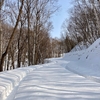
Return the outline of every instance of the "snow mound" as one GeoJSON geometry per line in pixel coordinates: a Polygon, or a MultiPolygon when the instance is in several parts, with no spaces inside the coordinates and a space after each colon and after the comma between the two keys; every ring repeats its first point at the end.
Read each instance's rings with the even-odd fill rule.
{"type": "Polygon", "coordinates": [[[29,67],[16,69],[14,70],[3,72],[0,73],[0,100],[5,100],[8,95],[10,94],[14,87],[16,87],[19,83],[27,74],[31,72],[38,67],[33,66],[35,67],[30,67],[32,66],[29,67]]]}
{"type": "Polygon", "coordinates": [[[87,78],[100,83],[100,60],[99,62],[100,58],[100,39],[97,39],[89,48],[85,50],[79,51],[74,52],[65,54],[65,57],[64,55],[63,60],[71,61],[69,62],[71,63],[67,64],[67,67],[65,68],[70,69],[68,70],[75,72],[73,73],[78,73],[78,74],[83,76],[87,78]]]}

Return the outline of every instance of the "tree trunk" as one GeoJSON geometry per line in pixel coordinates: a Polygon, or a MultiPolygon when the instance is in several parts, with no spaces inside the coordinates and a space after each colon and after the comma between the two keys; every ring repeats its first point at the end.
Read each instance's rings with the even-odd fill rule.
{"type": "Polygon", "coordinates": [[[3,69],[4,59],[7,54],[11,43],[15,34],[15,31],[18,25],[22,11],[23,6],[24,4],[24,0],[20,0],[22,1],[21,4],[21,8],[20,6],[18,17],[14,28],[11,36],[8,43],[7,47],[5,51],[2,55],[0,63],[0,72],[4,70],[3,69]]]}

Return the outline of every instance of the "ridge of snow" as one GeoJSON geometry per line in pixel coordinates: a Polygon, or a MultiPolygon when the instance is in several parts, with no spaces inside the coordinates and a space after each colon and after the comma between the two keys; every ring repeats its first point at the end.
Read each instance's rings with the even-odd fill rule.
{"type": "Polygon", "coordinates": [[[75,73],[85,77],[86,78],[96,82],[100,83],[100,60],[99,62],[100,58],[100,38],[96,40],[90,47],[85,50],[78,51],[65,54],[65,57],[64,55],[63,60],[71,61],[71,62],[67,64],[66,68],[71,71],[75,73]]]}
{"type": "Polygon", "coordinates": [[[30,67],[20,68],[14,70],[2,72],[0,74],[0,100],[5,100],[6,98],[11,92],[14,88],[15,87],[16,87],[23,78],[29,73],[36,69],[42,67],[40,66],[33,66],[35,67],[31,66],[30,67]]]}

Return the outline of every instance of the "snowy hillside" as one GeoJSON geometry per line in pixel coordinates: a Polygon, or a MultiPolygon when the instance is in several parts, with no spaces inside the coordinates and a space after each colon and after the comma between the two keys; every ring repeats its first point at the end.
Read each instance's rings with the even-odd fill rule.
{"type": "Polygon", "coordinates": [[[88,49],[84,50],[71,53],[67,54],[63,57],[63,60],[67,60],[72,61],[68,64],[68,68],[69,68],[76,71],[77,72],[86,76],[98,78],[97,79],[100,77],[100,60],[99,62],[100,56],[100,39],[99,39],[93,43],[88,49]],[[75,65],[77,66],[72,66],[75,65]]]}
{"type": "Polygon", "coordinates": [[[89,43],[85,44],[87,43],[81,42],[75,46],[71,51],[72,52],[79,51],[87,49],[90,45],[89,43]]]}
{"type": "Polygon", "coordinates": [[[6,72],[1,72],[0,75],[0,100],[100,100],[100,60],[99,62],[100,56],[100,39],[99,39],[94,43],[87,49],[80,51],[68,53],[63,56],[65,57],[59,58],[46,59],[46,61],[47,63],[42,65],[32,66],[24,68],[21,68],[6,72]]]}

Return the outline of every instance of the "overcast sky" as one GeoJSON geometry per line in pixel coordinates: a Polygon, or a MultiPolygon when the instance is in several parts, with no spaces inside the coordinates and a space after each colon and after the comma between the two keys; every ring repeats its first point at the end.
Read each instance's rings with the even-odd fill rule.
{"type": "Polygon", "coordinates": [[[71,9],[71,4],[72,6],[71,1],[73,0],[59,0],[58,4],[62,6],[61,7],[59,11],[53,15],[52,20],[54,28],[51,33],[51,35],[54,39],[54,37],[58,37],[58,39],[61,35],[61,29],[62,23],[63,23],[65,19],[69,17],[69,11],[68,11],[70,7],[71,9]]]}

